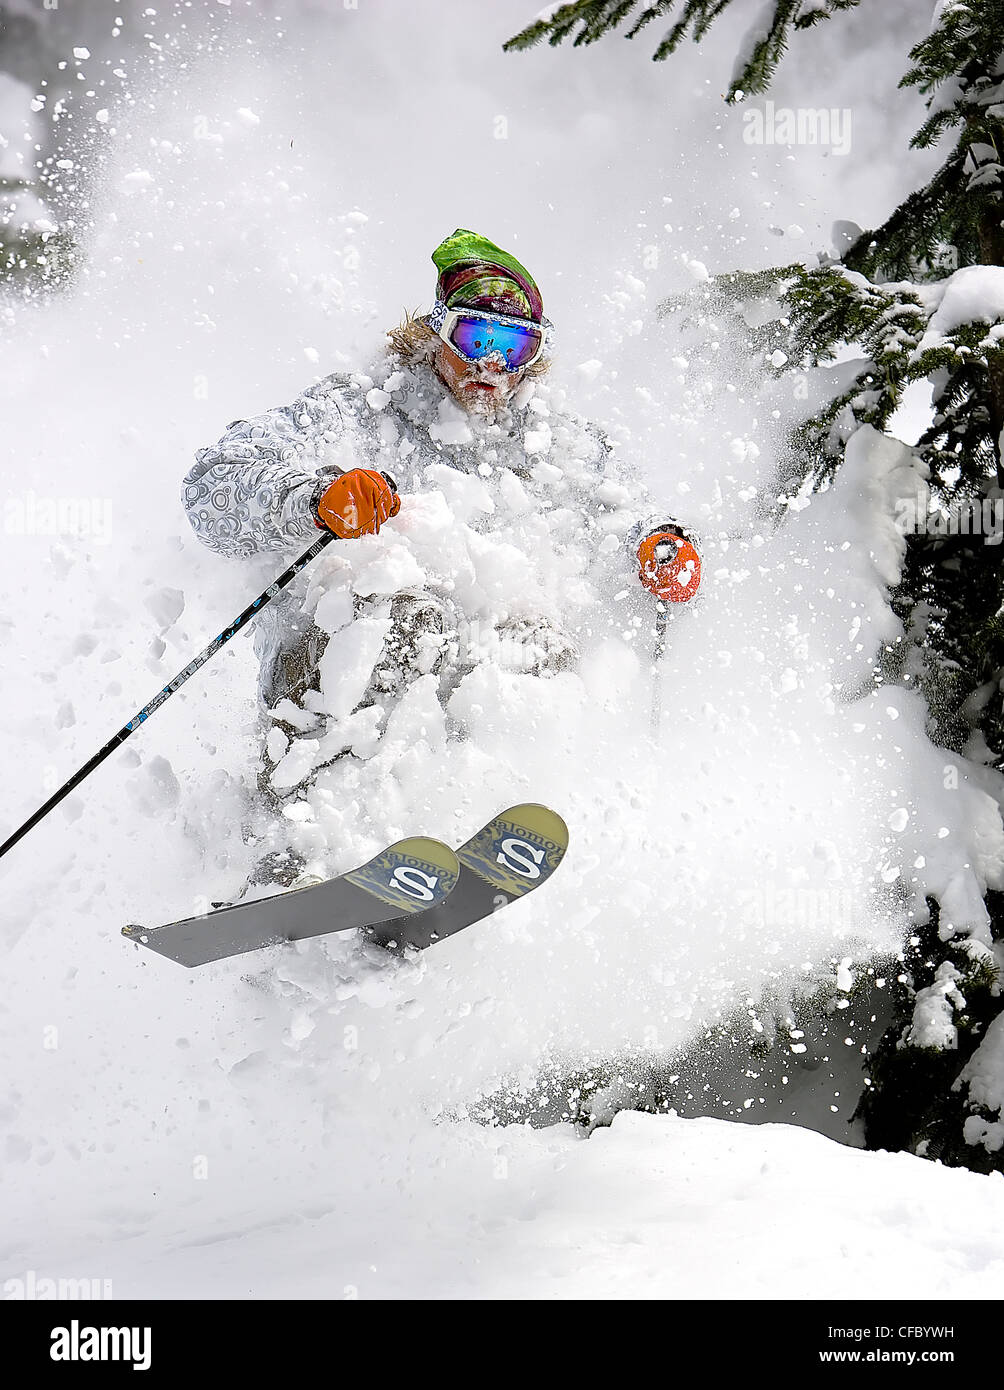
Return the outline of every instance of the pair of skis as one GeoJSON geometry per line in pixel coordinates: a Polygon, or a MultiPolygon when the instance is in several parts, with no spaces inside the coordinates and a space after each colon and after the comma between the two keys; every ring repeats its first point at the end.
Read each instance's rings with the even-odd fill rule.
{"type": "Polygon", "coordinates": [[[420,836],[397,842],[357,869],[328,881],[153,928],[131,925],[122,929],[124,937],[189,968],[275,945],[351,930],[362,930],[370,940],[394,952],[425,949],[489,915],[544,883],[559,865],[568,846],[568,830],[562,818],[547,807],[529,802],[502,811],[456,851],[439,841],[420,836]]]}

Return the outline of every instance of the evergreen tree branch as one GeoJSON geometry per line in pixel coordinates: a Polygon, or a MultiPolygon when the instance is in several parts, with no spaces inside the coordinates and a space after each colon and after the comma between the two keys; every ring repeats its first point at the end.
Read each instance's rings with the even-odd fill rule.
{"type": "MultiPolygon", "coordinates": [[[[522,51],[546,40],[553,47],[570,38],[574,46],[594,43],[635,16],[624,37],[632,39],[655,20],[666,17],[676,8],[676,0],[575,0],[536,20],[503,44],[504,51],[522,51]]],[[[763,33],[758,36],[727,92],[727,100],[734,101],[741,94],[766,92],[777,66],[786,51],[789,29],[805,31],[839,12],[856,8],[862,0],[824,0],[805,10],[806,0],[773,0],[774,7],[763,33]]],[[[687,36],[700,43],[717,19],[726,11],[733,0],[682,0],[682,12],[652,53],[653,61],[663,61],[676,51],[687,36]]]]}

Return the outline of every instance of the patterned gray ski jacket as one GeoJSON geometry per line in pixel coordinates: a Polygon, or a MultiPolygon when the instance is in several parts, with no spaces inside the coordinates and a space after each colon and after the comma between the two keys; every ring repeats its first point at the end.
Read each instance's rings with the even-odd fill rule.
{"type": "MultiPolygon", "coordinates": [[[[318,480],[357,466],[384,471],[396,479],[406,510],[410,494],[449,484],[442,466],[469,477],[466,496],[485,494],[474,506],[461,505],[458,524],[475,533],[500,533],[503,541],[542,555],[544,546],[557,552],[564,570],[623,587],[630,573],[622,540],[638,517],[639,488],[622,486],[605,473],[610,447],[599,429],[564,409],[561,394],[546,381],[524,381],[508,407],[491,424],[462,411],[429,365],[407,364],[387,354],[366,374],[332,374],[304,391],[293,403],[231,424],[217,444],[201,449],[182,486],[184,507],[198,539],[218,554],[235,558],[302,549],[317,533],[310,506],[318,480]]],[[[302,640],[305,624],[297,612],[303,596],[294,586],[264,611],[256,624],[256,646],[265,671],[279,650],[302,640]]],[[[563,601],[546,575],[529,573],[514,585],[526,608],[550,608],[549,620],[561,622],[563,601]]],[[[467,615],[484,622],[500,605],[483,584],[471,592],[467,615]]],[[[450,589],[457,599],[455,579],[425,563],[428,586],[450,589]]],[[[339,552],[350,557],[360,542],[348,542],[339,552]]]]}

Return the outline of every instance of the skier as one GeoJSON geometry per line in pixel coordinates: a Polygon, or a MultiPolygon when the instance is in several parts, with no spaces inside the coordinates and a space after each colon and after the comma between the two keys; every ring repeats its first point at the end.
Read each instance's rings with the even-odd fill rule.
{"type": "Polygon", "coordinates": [[[184,507],[199,540],[221,555],[238,558],[297,549],[324,527],[356,544],[341,548],[299,599],[285,592],[256,623],[264,745],[258,783],[269,818],[271,844],[251,881],[301,885],[313,842],[290,807],[325,786],[345,759],[370,759],[407,699],[421,705],[426,728],[433,700],[442,715],[465,678],[483,663],[544,679],[573,667],[579,653],[575,623],[624,584],[627,552],[641,583],[666,604],[689,600],[700,582],[700,562],[691,538],[674,521],[645,519],[642,491],[625,487],[605,470],[611,448],[599,429],[564,409],[561,393],[547,383],[554,335],[533,277],[517,259],[480,234],[458,228],[431,255],[438,274],[434,307],[427,316],[410,315],[388,334],[389,345],[366,373],[328,375],[288,406],[232,423],[217,444],[200,450],[183,486],[184,507]],[[376,555],[365,541],[400,513],[394,545],[376,555]]]}

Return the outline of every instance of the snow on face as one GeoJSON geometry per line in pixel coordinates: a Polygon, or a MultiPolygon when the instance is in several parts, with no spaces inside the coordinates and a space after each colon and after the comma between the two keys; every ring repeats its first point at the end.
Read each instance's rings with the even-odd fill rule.
{"type": "Polygon", "coordinates": [[[452,350],[446,343],[440,343],[436,351],[435,361],[436,371],[455,399],[470,413],[490,420],[496,417],[500,409],[508,403],[523,380],[525,373],[521,371],[509,373],[493,362],[469,363],[452,350]]]}

